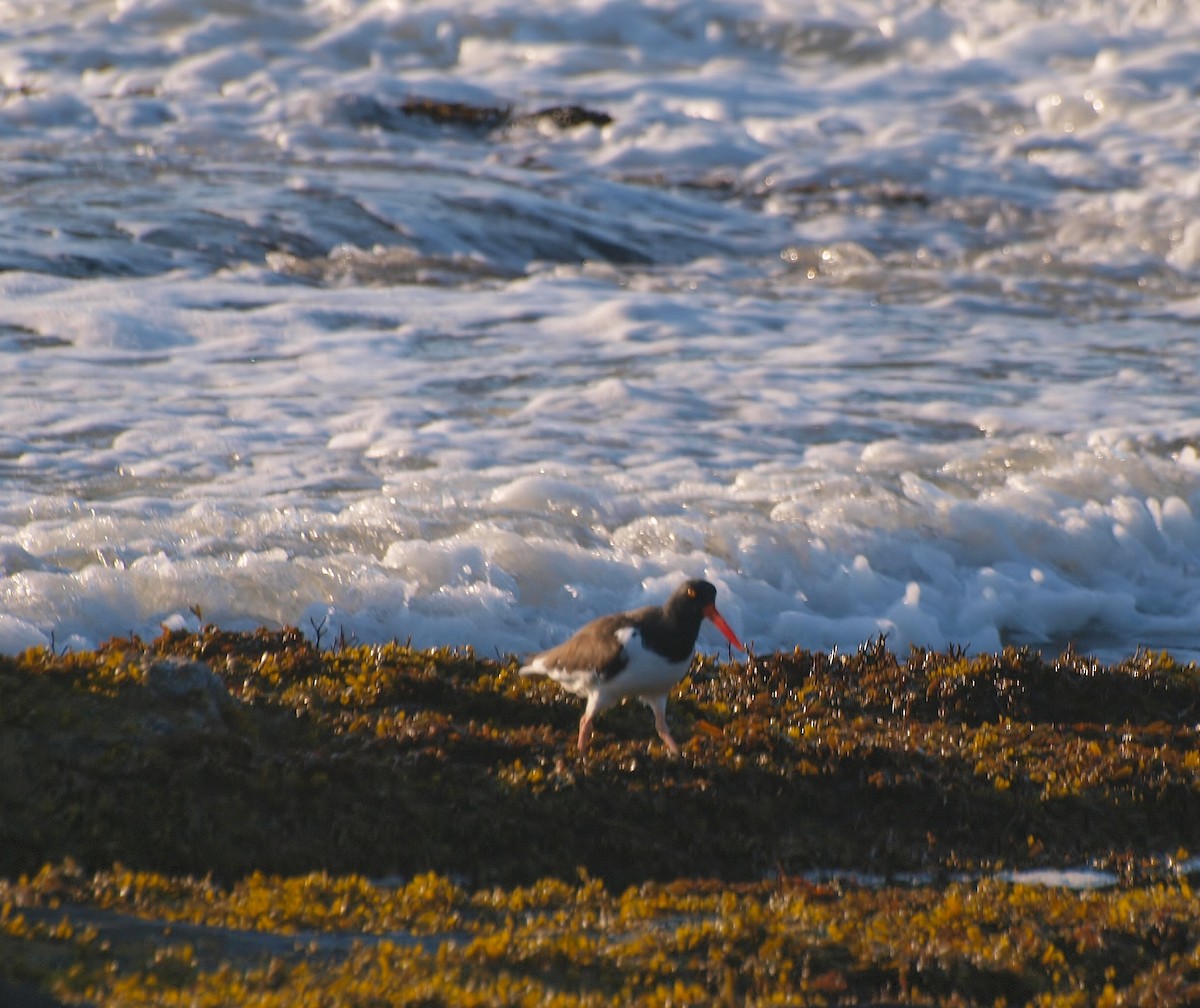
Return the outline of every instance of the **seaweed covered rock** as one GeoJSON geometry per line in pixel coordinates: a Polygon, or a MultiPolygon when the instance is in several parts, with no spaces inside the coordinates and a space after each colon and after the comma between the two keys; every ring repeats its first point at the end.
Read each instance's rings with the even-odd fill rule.
{"type": "Polygon", "coordinates": [[[977,656],[913,651],[902,660],[876,640],[854,654],[774,653],[738,665],[699,659],[672,702],[682,759],[646,740],[648,712],[635,703],[605,713],[603,739],[583,758],[572,744],[579,708],[547,684],[519,677],[515,661],[484,661],[468,650],[417,651],[399,644],[322,650],[294,629],[240,634],[212,628],[111,641],[92,653],[61,654],[38,648],[0,661],[0,983],[30,996],[103,1005],[291,1003],[484,1004],[1193,1004],[1200,998],[1200,938],[1191,887],[1200,817],[1197,668],[1144,652],[1110,668],[1070,653],[1049,661],[1027,650],[977,656]],[[1098,890],[1026,885],[1014,868],[1086,864],[1104,870],[1098,890]]]}
{"type": "Polygon", "coordinates": [[[408,875],[432,869],[476,882],[517,884],[583,869],[615,885],[701,874],[736,881],[836,865],[884,873],[993,864],[1116,863],[1189,845],[1200,831],[1200,763],[1195,754],[1200,676],[1165,656],[1141,655],[1109,669],[1070,654],[1049,662],[1026,650],[974,657],[913,651],[902,661],[877,641],[850,656],[796,651],[729,665],[699,659],[671,706],[684,757],[675,761],[647,737],[647,712],[637,704],[603,714],[604,739],[584,758],[570,744],[579,707],[550,687],[518,677],[514,661],[482,660],[468,650],[417,651],[397,644],[320,650],[294,629],[235,634],[208,627],[199,633],[167,632],[155,641],[113,640],[95,652],[59,655],[40,649],[0,661],[0,871],[11,874],[67,857],[97,868],[118,861],[145,869],[233,878],[255,871],[290,873],[318,870],[408,875]]]}

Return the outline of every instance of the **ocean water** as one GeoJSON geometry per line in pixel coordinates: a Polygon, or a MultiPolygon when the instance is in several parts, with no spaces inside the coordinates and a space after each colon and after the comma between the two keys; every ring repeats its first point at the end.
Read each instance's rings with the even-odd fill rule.
{"type": "Polygon", "coordinates": [[[1180,2],[895,0],[516,3],[506,0],[12,0],[0,3],[0,649],[91,646],[108,637],[213,621],[230,628],[294,623],[314,635],[521,653],[549,646],[592,615],[661,599],[685,575],[711,579],[728,622],[757,649],[850,649],[883,633],[891,647],[1066,646],[1113,659],[1143,647],[1200,655],[1200,6],[1180,2]],[[449,124],[420,113],[424,101],[509,111],[449,124]],[[569,105],[596,114],[567,127],[538,111],[569,105]]]}

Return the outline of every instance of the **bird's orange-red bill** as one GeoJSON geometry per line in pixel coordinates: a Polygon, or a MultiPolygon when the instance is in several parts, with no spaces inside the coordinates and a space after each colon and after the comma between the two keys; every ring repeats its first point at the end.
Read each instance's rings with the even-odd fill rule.
{"type": "Polygon", "coordinates": [[[717,610],[715,605],[710,604],[704,608],[704,614],[720,631],[735,648],[744,652],[747,651],[737,636],[717,610]]]}

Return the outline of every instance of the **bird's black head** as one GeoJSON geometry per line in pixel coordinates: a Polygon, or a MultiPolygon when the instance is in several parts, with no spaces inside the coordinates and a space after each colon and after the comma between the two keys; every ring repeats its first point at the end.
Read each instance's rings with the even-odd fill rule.
{"type": "Polygon", "coordinates": [[[668,609],[677,609],[682,612],[695,613],[702,618],[706,608],[711,605],[715,605],[716,593],[716,587],[705,580],[693,579],[687,581],[677,588],[666,604],[668,609]]]}
{"type": "Polygon", "coordinates": [[[735,648],[745,651],[745,647],[715,607],[716,589],[711,583],[696,578],[685,582],[671,596],[663,607],[666,622],[684,629],[689,640],[688,648],[689,653],[694,644],[702,620],[708,618],[735,648]]]}

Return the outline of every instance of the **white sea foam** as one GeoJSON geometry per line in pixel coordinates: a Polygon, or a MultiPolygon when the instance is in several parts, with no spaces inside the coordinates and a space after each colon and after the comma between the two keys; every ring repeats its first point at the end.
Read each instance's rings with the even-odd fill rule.
{"type": "Polygon", "coordinates": [[[1077,891],[1086,891],[1114,887],[1120,882],[1118,876],[1114,873],[1088,867],[1061,869],[1034,869],[1004,872],[997,874],[1001,880],[1028,886],[1059,887],[1077,891]]]}
{"type": "Polygon", "coordinates": [[[1200,174],[1195,170],[1200,14],[1185,5],[1095,3],[1082,10],[1004,4],[850,3],[807,15],[778,2],[666,4],[360,3],[100,4],[0,7],[0,182],[0,648],[91,645],[108,636],[213,620],[232,627],[296,622],[312,633],[522,652],[546,646],[596,613],[661,599],[683,575],[713,579],[724,615],[756,648],[851,648],[882,632],[891,646],[1078,646],[1113,658],[1142,645],[1200,654],[1200,341],[1200,174]],[[512,107],[515,116],[575,104],[613,119],[564,129],[536,117],[500,127],[441,125],[403,111],[411,98],[512,107]]]}
{"type": "MultiPolygon", "coordinates": [[[[1079,892],[1113,887],[1119,884],[1119,877],[1113,873],[1090,867],[1068,867],[1064,868],[1043,868],[997,872],[993,877],[1001,881],[1017,885],[1059,888],[1079,892]]],[[[816,884],[847,881],[853,884],[873,888],[899,884],[915,886],[928,886],[935,882],[934,876],[924,873],[898,873],[887,875],[838,869],[814,869],[801,873],[804,879],[816,884]]],[[[977,881],[985,876],[962,874],[954,880],[960,882],[977,881]]]]}

